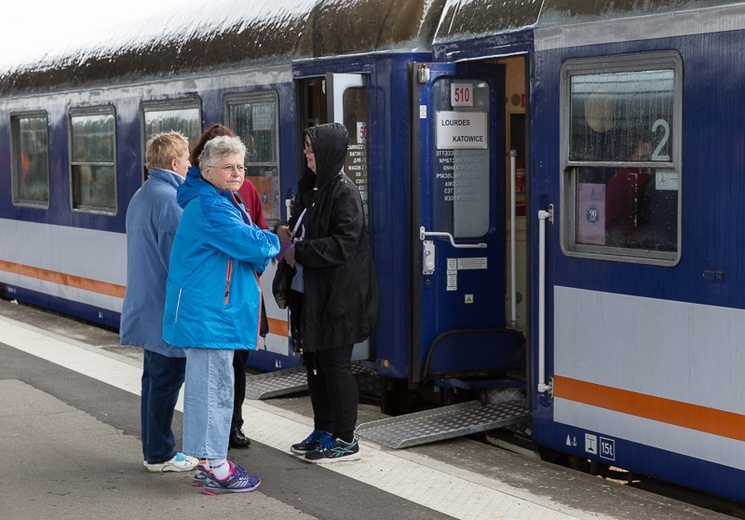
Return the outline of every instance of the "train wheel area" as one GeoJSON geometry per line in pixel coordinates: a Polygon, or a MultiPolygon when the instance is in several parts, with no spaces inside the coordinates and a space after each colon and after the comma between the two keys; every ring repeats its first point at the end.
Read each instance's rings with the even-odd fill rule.
{"type": "MultiPolygon", "coordinates": [[[[117,333],[6,301],[0,301],[0,394],[6,404],[0,412],[0,448],[20,462],[0,501],[0,506],[14,518],[29,518],[72,513],[83,519],[106,516],[114,520],[162,511],[162,517],[201,518],[205,499],[214,512],[234,515],[237,510],[260,512],[264,518],[393,518],[624,519],[653,518],[658,519],[745,518],[743,511],[726,510],[723,504],[708,509],[689,503],[690,491],[679,497],[658,495],[639,488],[645,480],[633,478],[630,487],[613,481],[622,474],[606,474],[604,479],[543,461],[529,448],[516,454],[514,437],[501,430],[473,438],[452,439],[401,450],[390,450],[362,438],[362,461],[336,464],[323,468],[304,463],[289,454],[287,447],[310,430],[310,400],[302,393],[264,401],[245,401],[246,433],[253,441],[250,449],[229,454],[264,478],[260,489],[246,497],[207,498],[192,487],[189,475],[150,475],[142,468],[139,438],[139,405],[140,351],[118,345],[117,333]],[[493,446],[508,442],[510,450],[493,446]]],[[[360,422],[385,417],[375,404],[360,404],[360,422]]],[[[180,415],[173,424],[177,435],[181,434],[180,415]]]]}

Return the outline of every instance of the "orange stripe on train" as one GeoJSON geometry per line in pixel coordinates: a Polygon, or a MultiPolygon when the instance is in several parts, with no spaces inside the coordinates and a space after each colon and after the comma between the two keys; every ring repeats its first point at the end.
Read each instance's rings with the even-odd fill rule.
{"type": "Polygon", "coordinates": [[[707,407],[620,389],[560,376],[554,376],[554,393],[555,397],[669,424],[720,436],[745,442],[745,416],[743,415],[707,407]]]}
{"type": "Polygon", "coordinates": [[[4,261],[0,261],[0,270],[37,279],[48,282],[115,297],[124,298],[125,290],[125,286],[100,281],[50,270],[21,264],[4,261]]]}
{"type": "MultiPolygon", "coordinates": [[[[126,287],[96,280],[31,266],[0,260],[0,270],[3,271],[44,281],[97,293],[120,298],[124,298],[126,287]]],[[[286,337],[288,336],[287,321],[273,318],[268,318],[269,326],[269,332],[276,335],[286,337]]]]}

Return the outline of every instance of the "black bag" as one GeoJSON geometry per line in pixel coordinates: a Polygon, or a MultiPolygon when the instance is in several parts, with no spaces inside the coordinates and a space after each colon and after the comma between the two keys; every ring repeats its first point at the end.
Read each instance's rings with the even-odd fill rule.
{"type": "Polygon", "coordinates": [[[283,259],[279,263],[276,270],[272,285],[272,290],[276,303],[280,309],[286,309],[288,305],[289,294],[295,269],[293,268],[283,259]]]}

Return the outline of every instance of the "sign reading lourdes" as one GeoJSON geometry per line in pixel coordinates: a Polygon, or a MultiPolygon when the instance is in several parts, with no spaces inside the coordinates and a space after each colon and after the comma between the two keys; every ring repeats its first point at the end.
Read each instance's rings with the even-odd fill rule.
{"type": "Polygon", "coordinates": [[[469,112],[437,111],[436,144],[438,149],[487,149],[488,142],[487,137],[487,114],[483,112],[469,112]]]}

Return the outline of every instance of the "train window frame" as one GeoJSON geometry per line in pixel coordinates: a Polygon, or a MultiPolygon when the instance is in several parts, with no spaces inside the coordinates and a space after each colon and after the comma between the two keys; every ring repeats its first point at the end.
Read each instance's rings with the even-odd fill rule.
{"type": "Polygon", "coordinates": [[[10,113],[10,131],[11,145],[10,149],[11,167],[11,193],[13,206],[26,207],[48,210],[50,206],[50,171],[49,148],[49,117],[46,111],[10,113]],[[20,194],[21,185],[25,185],[24,171],[30,173],[30,166],[29,150],[22,150],[23,142],[20,125],[21,119],[43,119],[44,135],[43,141],[44,145],[45,160],[37,162],[43,166],[45,181],[45,198],[22,198],[20,194]],[[27,161],[29,165],[25,165],[27,161]]]}
{"type": "MultiPolygon", "coordinates": [[[[94,107],[79,107],[71,108],[68,112],[68,145],[69,157],[70,207],[73,212],[115,216],[118,212],[118,191],[117,144],[117,115],[114,105],[105,105],[94,107]],[[106,116],[112,119],[110,140],[110,160],[103,160],[86,156],[84,160],[77,159],[75,146],[76,142],[74,118],[106,116]],[[79,190],[75,189],[78,175],[75,168],[84,166],[97,169],[111,168],[111,178],[110,182],[111,190],[107,197],[112,203],[111,205],[97,204],[91,200],[83,201],[76,201],[76,194],[79,190]]],[[[86,145],[83,150],[90,150],[86,145]]]]}
{"type": "MultiPolygon", "coordinates": [[[[560,183],[561,217],[560,240],[562,251],[566,256],[665,266],[673,266],[679,262],[682,250],[681,215],[683,180],[682,156],[683,66],[679,53],[671,51],[569,59],[562,66],[560,77],[560,183]],[[650,158],[638,159],[633,154],[624,160],[609,156],[594,156],[587,158],[572,156],[573,107],[572,102],[572,79],[578,76],[616,75],[620,78],[665,71],[672,71],[669,111],[673,122],[656,119],[651,129],[659,142],[652,143],[650,158]],[[607,243],[604,219],[605,194],[603,190],[602,206],[596,205],[593,197],[600,197],[593,189],[599,185],[591,183],[580,186],[580,176],[608,175],[613,171],[645,171],[646,190],[657,193],[665,193],[668,198],[674,190],[677,194],[676,200],[665,207],[675,209],[666,214],[665,223],[670,229],[675,225],[674,234],[649,232],[651,245],[640,240],[629,244],[607,243]],[[593,241],[588,226],[594,224],[590,216],[603,207],[603,233],[593,241]],[[663,190],[665,180],[669,180],[671,189],[663,190]],[[586,238],[582,242],[577,238],[582,235],[586,238]],[[666,148],[661,151],[663,140],[666,148]]],[[[622,142],[626,147],[625,152],[629,152],[634,127],[629,124],[622,142]]],[[[586,112],[584,116],[588,126],[594,126],[586,112]]],[[[643,91],[629,91],[637,95],[649,94],[643,91]]],[[[590,93],[585,100],[585,109],[589,104],[590,93]]],[[[602,121],[593,124],[603,126],[602,121]]]]}
{"type": "Polygon", "coordinates": [[[246,179],[250,179],[254,184],[262,197],[262,208],[267,224],[271,227],[282,220],[282,212],[280,190],[281,175],[280,152],[281,143],[279,135],[279,114],[280,106],[278,93],[274,90],[263,90],[252,92],[247,92],[225,96],[224,115],[225,124],[235,132],[244,142],[248,149],[248,163],[246,171],[246,179]],[[232,107],[260,103],[271,103],[274,108],[274,116],[272,138],[274,144],[273,149],[274,157],[270,160],[256,161],[252,160],[251,154],[255,152],[255,140],[253,136],[256,132],[254,122],[250,124],[254,144],[247,142],[246,135],[248,131],[243,129],[244,124],[237,124],[231,111],[232,107]],[[258,185],[254,179],[258,177],[269,177],[268,187],[269,197],[264,197],[267,186],[258,185]],[[251,175],[253,168],[267,169],[273,171],[274,175],[251,175]],[[269,214],[266,209],[266,204],[271,204],[269,214]]]}
{"type": "Polygon", "coordinates": [[[146,144],[152,136],[158,133],[170,131],[177,131],[183,134],[189,141],[190,149],[197,142],[203,131],[202,106],[201,99],[197,96],[191,96],[189,97],[166,100],[143,101],[140,106],[141,151],[142,177],[143,183],[147,176],[147,167],[145,157],[146,144]],[[192,133],[187,130],[176,128],[162,129],[154,133],[148,131],[147,127],[148,123],[146,116],[148,112],[157,112],[182,111],[185,110],[197,110],[197,116],[195,122],[196,126],[192,133]]]}

